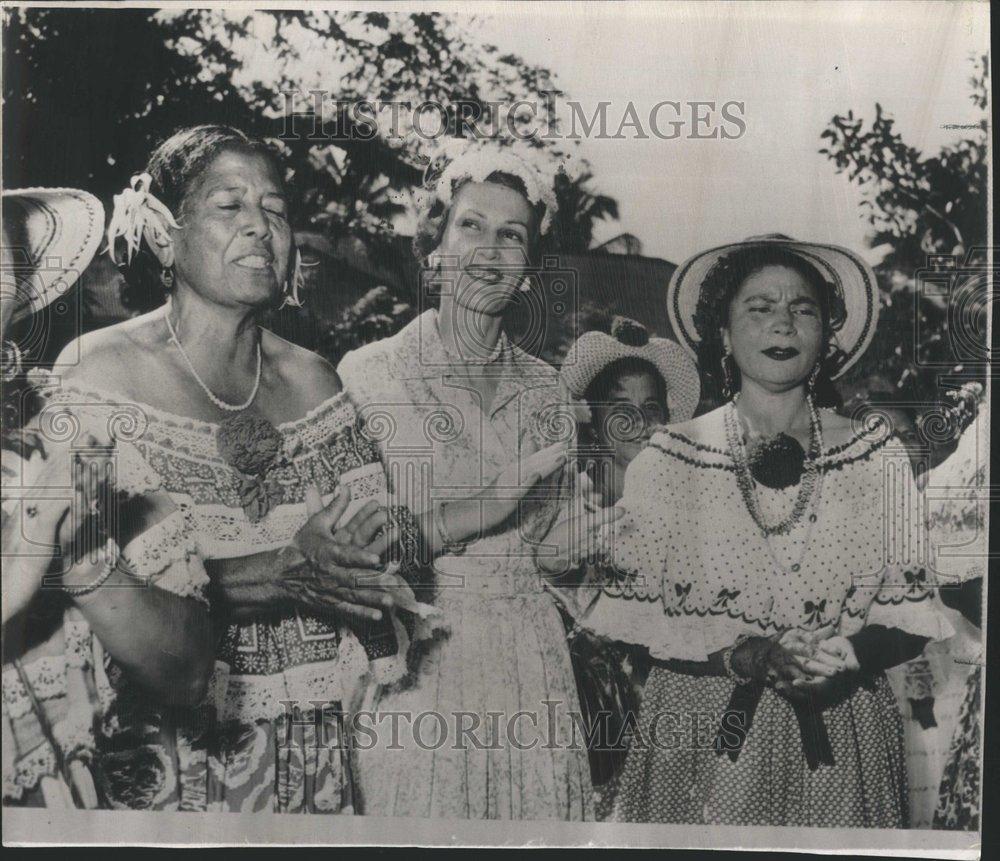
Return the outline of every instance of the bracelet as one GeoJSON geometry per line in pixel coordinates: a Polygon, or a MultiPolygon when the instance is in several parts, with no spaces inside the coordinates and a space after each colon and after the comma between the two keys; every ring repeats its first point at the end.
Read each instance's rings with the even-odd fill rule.
{"type": "Polygon", "coordinates": [[[62,585],[62,590],[71,597],[80,597],[92,593],[102,586],[118,568],[119,556],[119,548],[113,540],[109,540],[106,550],[110,552],[99,575],[92,583],[76,586],[62,585]]]}
{"type": "Polygon", "coordinates": [[[448,533],[444,523],[444,509],[447,501],[443,500],[435,506],[434,513],[435,528],[442,542],[442,545],[446,553],[454,555],[459,555],[465,551],[467,543],[453,540],[448,533]]]}
{"type": "Polygon", "coordinates": [[[749,639],[751,635],[741,634],[732,645],[724,649],[722,653],[722,662],[725,674],[729,678],[733,679],[737,685],[746,685],[751,683],[753,679],[741,675],[734,670],[731,663],[733,652],[749,639]]]}
{"type": "Polygon", "coordinates": [[[420,564],[420,537],[419,528],[409,508],[405,506],[388,506],[387,511],[387,519],[390,526],[394,528],[398,536],[399,562],[402,570],[408,570],[420,564]]]}

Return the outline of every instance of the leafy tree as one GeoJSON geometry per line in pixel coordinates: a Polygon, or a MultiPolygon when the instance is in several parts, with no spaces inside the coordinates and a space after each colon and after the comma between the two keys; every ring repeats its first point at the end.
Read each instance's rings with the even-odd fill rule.
{"type": "MultiPolygon", "coordinates": [[[[8,186],[58,182],[88,188],[106,200],[124,184],[126,172],[139,168],[155,144],[181,125],[222,120],[276,141],[285,153],[300,226],[323,230],[333,239],[353,234],[375,251],[393,240],[393,220],[412,211],[412,193],[438,143],[409,132],[412,114],[402,109],[374,114],[370,123],[349,105],[364,101],[448,104],[447,135],[460,134],[459,112],[477,117],[483,133],[510,141],[509,127],[523,133],[548,118],[545,100],[562,97],[548,72],[477,38],[475,25],[436,13],[289,11],[238,13],[215,10],[90,10],[34,8],[5,12],[4,120],[7,130],[16,129],[4,150],[3,164],[8,186]],[[302,111],[315,104],[309,90],[325,90],[324,123],[317,136],[310,118],[285,119],[289,104],[302,111]],[[508,126],[503,107],[521,101],[538,104],[536,115],[513,115],[508,126]]],[[[591,191],[588,166],[580,161],[577,173],[559,187],[566,204],[561,233],[573,251],[589,246],[593,220],[618,216],[615,201],[591,191]]],[[[543,156],[561,161],[568,154],[557,140],[530,140],[543,156]]],[[[422,126],[434,133],[434,110],[422,126]]]]}
{"type": "MultiPolygon", "coordinates": [[[[896,400],[906,402],[918,413],[920,405],[933,406],[942,398],[941,377],[983,379],[985,375],[987,295],[980,285],[973,297],[958,289],[946,296],[921,288],[921,273],[959,263],[984,264],[988,238],[987,57],[976,58],[970,82],[972,102],[984,113],[975,132],[933,154],[924,154],[906,143],[881,105],[876,104],[875,117],[870,126],[852,112],[834,117],[821,136],[827,143],[820,151],[865,192],[863,203],[872,229],[871,244],[889,249],[875,269],[880,282],[882,309],[875,342],[849,378],[848,385],[864,395],[884,385],[896,400]]],[[[960,289],[972,285],[969,279],[958,279],[960,289]]]]}

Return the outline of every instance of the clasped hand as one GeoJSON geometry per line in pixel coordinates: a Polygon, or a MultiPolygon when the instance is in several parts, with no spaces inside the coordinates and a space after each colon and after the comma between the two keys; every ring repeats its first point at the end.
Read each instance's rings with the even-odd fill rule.
{"type": "Polygon", "coordinates": [[[286,567],[282,582],[285,588],[296,601],[317,610],[343,614],[365,622],[376,621],[395,606],[406,606],[413,601],[413,593],[401,578],[389,571],[378,571],[387,542],[387,510],[371,499],[343,524],[339,525],[351,499],[349,487],[341,485],[328,505],[323,505],[319,491],[314,487],[307,488],[305,499],[309,519],[299,531],[287,552],[296,557],[295,563],[286,567]]]}
{"type": "Polygon", "coordinates": [[[803,699],[826,688],[835,677],[860,669],[852,644],[846,637],[835,635],[833,625],[828,625],[811,632],[800,629],[790,629],[777,638],[752,637],[734,649],[731,660],[733,669],[740,675],[769,685],[790,699],[803,699]]]}

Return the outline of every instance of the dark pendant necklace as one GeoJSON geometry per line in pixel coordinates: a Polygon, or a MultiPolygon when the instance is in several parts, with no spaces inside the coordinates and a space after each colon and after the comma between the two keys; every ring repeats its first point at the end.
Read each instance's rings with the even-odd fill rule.
{"type": "Polygon", "coordinates": [[[780,431],[778,434],[748,445],[748,467],[755,481],[771,489],[783,489],[797,484],[801,479],[804,469],[806,454],[800,443],[794,438],[780,431]]]}

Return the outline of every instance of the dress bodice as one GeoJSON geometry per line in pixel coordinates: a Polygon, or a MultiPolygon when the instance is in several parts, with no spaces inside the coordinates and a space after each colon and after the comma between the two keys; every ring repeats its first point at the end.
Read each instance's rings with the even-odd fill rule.
{"type": "MultiPolygon", "coordinates": [[[[656,435],[628,468],[621,505],[627,513],[608,530],[607,545],[612,582],[606,587],[607,595],[644,608],[651,627],[637,637],[653,638],[661,656],[703,660],[708,654],[733,642],[740,633],[772,634],[793,627],[812,629],[833,623],[845,636],[874,621],[935,639],[947,635],[947,624],[932,607],[934,577],[927,551],[926,531],[919,525],[922,506],[905,448],[893,442],[887,425],[878,423],[861,431],[843,445],[823,451],[818,461],[819,477],[811,506],[787,534],[766,537],[749,513],[736,479],[736,466],[728,450],[721,409],[697,419],[697,439],[667,428],[656,435]]],[[[799,485],[780,490],[755,486],[764,519],[774,523],[792,509],[799,485]]]]}

